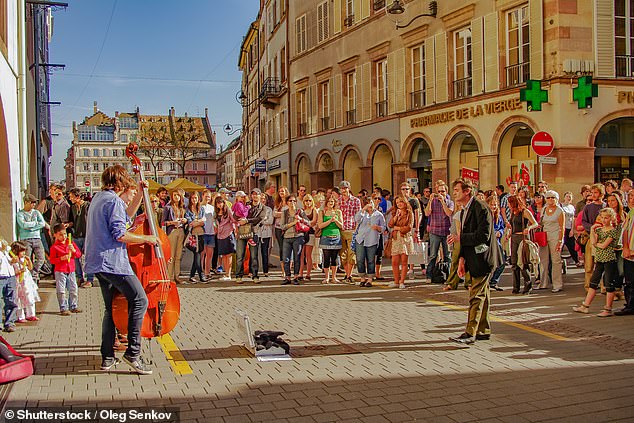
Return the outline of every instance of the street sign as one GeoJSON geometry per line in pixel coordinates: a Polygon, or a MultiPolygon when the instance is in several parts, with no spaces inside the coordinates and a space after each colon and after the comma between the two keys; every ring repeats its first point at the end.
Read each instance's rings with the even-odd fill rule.
{"type": "Polygon", "coordinates": [[[541,131],[534,134],[531,139],[531,144],[534,152],[539,156],[547,156],[553,152],[554,146],[554,141],[551,135],[545,131],[541,131]]]}
{"type": "Polygon", "coordinates": [[[90,186],[90,181],[88,180],[86,180],[84,184],[87,188],[88,187],[90,186]]]}
{"type": "Polygon", "coordinates": [[[478,186],[479,184],[479,170],[463,167],[461,171],[461,177],[465,180],[471,182],[472,185],[478,186]]]}
{"type": "Polygon", "coordinates": [[[539,159],[540,163],[543,164],[557,164],[557,157],[552,157],[540,156],[539,159]]]}

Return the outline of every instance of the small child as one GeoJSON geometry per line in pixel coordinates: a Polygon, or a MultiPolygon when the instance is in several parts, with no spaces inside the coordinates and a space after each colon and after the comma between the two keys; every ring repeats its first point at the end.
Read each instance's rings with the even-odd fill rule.
{"type": "Polygon", "coordinates": [[[81,257],[80,249],[68,238],[65,225],[63,224],[57,224],[53,229],[54,244],[50,249],[50,261],[55,267],[56,290],[60,309],[60,315],[67,316],[73,313],[82,313],[78,306],[78,289],[75,272],[75,258],[81,257]],[[68,298],[66,294],[68,291],[68,298]]]}
{"type": "MultiPolygon", "coordinates": [[[[245,219],[247,218],[250,207],[246,203],[247,195],[242,191],[238,191],[236,194],[236,201],[232,208],[233,215],[236,220],[245,219]]],[[[248,245],[255,246],[256,244],[251,237],[248,241],[248,245]]]]}
{"type": "Polygon", "coordinates": [[[15,323],[17,307],[15,303],[16,278],[14,268],[12,265],[12,257],[10,257],[10,251],[9,246],[4,240],[0,239],[0,285],[1,293],[4,304],[4,331],[9,332],[14,332],[16,329],[15,323]]]}
{"type": "Polygon", "coordinates": [[[608,317],[613,316],[612,306],[615,296],[616,284],[619,274],[615,249],[620,239],[621,228],[613,226],[616,221],[616,214],[614,210],[608,207],[601,210],[596,223],[591,227],[590,241],[594,250],[595,262],[595,267],[591,277],[588,291],[584,301],[580,306],[573,307],[573,311],[586,314],[589,312],[589,307],[595,296],[602,278],[605,272],[604,282],[607,294],[606,297],[606,304],[602,311],[596,316],[601,317],[608,317]]]}
{"type": "Polygon", "coordinates": [[[37,321],[40,319],[36,316],[35,303],[41,301],[38,292],[38,288],[31,274],[33,267],[31,260],[26,255],[27,246],[23,243],[18,241],[11,244],[11,250],[14,256],[13,261],[17,282],[17,289],[16,302],[18,307],[17,314],[17,323],[24,323],[28,321],[37,321]]]}

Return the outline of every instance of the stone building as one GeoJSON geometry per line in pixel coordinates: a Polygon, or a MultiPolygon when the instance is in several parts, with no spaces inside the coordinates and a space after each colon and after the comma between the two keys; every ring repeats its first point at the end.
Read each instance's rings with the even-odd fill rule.
{"type": "Polygon", "coordinates": [[[145,177],[153,179],[160,184],[167,184],[176,178],[183,177],[202,185],[214,187],[216,182],[216,146],[215,133],[211,130],[206,109],[204,117],[176,116],[172,107],[167,115],[141,115],[138,109],[131,113],[123,113],[115,112],[113,119],[98,109],[95,101],[92,115],[86,118],[79,125],[73,121],[73,142],[67,153],[66,164],[66,182],[67,188],[75,187],[84,188],[88,191],[99,189],[101,173],[110,165],[121,164],[131,171],[130,161],[125,154],[125,149],[130,142],[135,142],[140,145],[138,155],[142,163],[145,177]]]}
{"type": "Polygon", "coordinates": [[[330,186],[342,179],[350,180],[353,191],[378,186],[392,190],[407,179],[421,189],[437,179],[451,180],[463,175],[476,179],[484,189],[517,177],[520,167],[529,169],[531,185],[544,178],[559,190],[577,190],[581,183],[631,176],[634,169],[632,128],[634,124],[634,90],[632,86],[634,59],[634,6],[623,0],[512,0],[440,1],[432,15],[429,1],[361,0],[309,0],[289,3],[287,48],[289,56],[288,79],[289,152],[292,189],[302,183],[312,188],[330,186]],[[552,135],[555,149],[543,165],[531,148],[531,137],[542,130],[552,135]],[[526,102],[521,100],[520,90],[525,90],[526,102]]]}

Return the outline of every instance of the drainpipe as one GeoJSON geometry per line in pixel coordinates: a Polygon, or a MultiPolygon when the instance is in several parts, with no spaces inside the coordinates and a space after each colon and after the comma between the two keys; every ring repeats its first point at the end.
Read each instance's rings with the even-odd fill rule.
{"type": "Polygon", "coordinates": [[[282,0],[286,2],[285,10],[286,10],[285,18],[286,36],[285,48],[286,58],[285,56],[286,64],[285,68],[286,74],[287,91],[285,95],[287,100],[287,129],[286,127],[288,138],[288,185],[291,192],[294,192],[293,187],[293,182],[292,177],[294,164],[292,161],[292,139],[291,124],[292,120],[291,115],[291,109],[292,109],[290,93],[291,93],[290,72],[291,63],[290,62],[289,28],[289,2],[282,0]]]}
{"type": "Polygon", "coordinates": [[[18,35],[18,124],[19,148],[20,162],[18,165],[20,169],[20,190],[26,192],[29,187],[30,182],[29,177],[30,166],[29,159],[29,145],[27,119],[26,79],[27,71],[27,56],[26,52],[27,48],[26,41],[26,5],[24,1],[18,1],[18,27],[17,29],[18,35]]]}

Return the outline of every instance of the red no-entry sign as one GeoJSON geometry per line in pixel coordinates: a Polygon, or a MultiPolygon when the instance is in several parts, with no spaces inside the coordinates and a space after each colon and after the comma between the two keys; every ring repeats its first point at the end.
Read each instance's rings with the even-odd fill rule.
{"type": "Polygon", "coordinates": [[[554,141],[552,137],[548,132],[541,131],[534,134],[531,139],[531,144],[534,151],[538,156],[547,156],[553,152],[554,146],[554,141]]]}
{"type": "Polygon", "coordinates": [[[88,180],[85,181],[85,186],[88,187],[90,186],[90,181],[88,180]]]}

